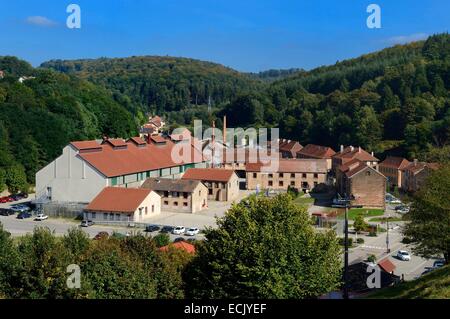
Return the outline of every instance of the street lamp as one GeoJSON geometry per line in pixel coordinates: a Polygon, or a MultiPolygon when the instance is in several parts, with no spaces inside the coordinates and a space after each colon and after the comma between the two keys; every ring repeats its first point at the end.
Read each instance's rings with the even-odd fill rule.
{"type": "Polygon", "coordinates": [[[349,299],[348,282],[348,268],[349,264],[348,257],[349,253],[348,240],[348,209],[352,207],[352,205],[350,205],[350,201],[355,197],[352,195],[348,196],[344,196],[343,199],[345,203],[345,211],[344,232],[344,268],[343,279],[344,283],[343,292],[343,298],[345,299],[349,299]]]}

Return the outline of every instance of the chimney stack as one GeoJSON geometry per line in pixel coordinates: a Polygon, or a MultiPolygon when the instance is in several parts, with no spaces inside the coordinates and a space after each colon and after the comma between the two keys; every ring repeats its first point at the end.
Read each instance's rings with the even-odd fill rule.
{"type": "Polygon", "coordinates": [[[372,150],[371,155],[374,156],[374,152],[372,150]]]}
{"type": "Polygon", "coordinates": [[[354,148],[351,144],[350,146],[350,150],[351,152],[355,149],[354,148]]]}
{"type": "Polygon", "coordinates": [[[418,162],[417,158],[416,160],[415,158],[413,162],[415,167],[416,165],[417,167],[418,162]]]}
{"type": "Polygon", "coordinates": [[[226,114],[223,118],[223,142],[226,146],[226,131],[227,127],[226,118],[226,114]]]}
{"type": "Polygon", "coordinates": [[[344,145],[341,144],[340,147],[340,152],[343,153],[344,149],[344,145]]]}
{"type": "Polygon", "coordinates": [[[361,147],[359,145],[358,149],[358,153],[361,153],[361,147]]]}

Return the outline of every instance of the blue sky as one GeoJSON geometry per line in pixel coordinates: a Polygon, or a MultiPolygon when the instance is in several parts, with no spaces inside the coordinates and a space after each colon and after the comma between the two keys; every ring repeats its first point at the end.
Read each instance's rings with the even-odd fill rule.
{"type": "Polygon", "coordinates": [[[308,69],[353,57],[399,43],[422,39],[431,34],[449,31],[450,1],[446,0],[296,0],[71,0],[0,0],[0,55],[15,55],[30,62],[36,66],[49,59],[67,59],[107,57],[123,57],[135,55],[160,55],[181,56],[217,62],[241,71],[258,71],[274,68],[288,68],[295,67],[308,69]],[[369,29],[366,25],[367,14],[366,9],[370,3],[377,3],[381,8],[382,29],[369,29]],[[81,29],[69,29],[66,25],[66,8],[71,2],[81,6],[81,29]]]}

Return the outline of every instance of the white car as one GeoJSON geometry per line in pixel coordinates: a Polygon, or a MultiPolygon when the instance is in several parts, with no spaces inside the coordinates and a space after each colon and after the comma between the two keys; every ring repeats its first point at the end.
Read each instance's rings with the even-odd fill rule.
{"type": "Polygon", "coordinates": [[[400,260],[405,261],[409,261],[411,260],[411,256],[410,256],[409,252],[403,250],[400,250],[397,252],[397,256],[400,260]]]}
{"type": "Polygon", "coordinates": [[[37,221],[42,221],[48,219],[48,216],[44,214],[41,214],[41,213],[37,215],[35,219],[37,221]]]}
{"type": "Polygon", "coordinates": [[[184,234],[186,230],[184,226],[177,226],[173,229],[172,233],[178,235],[184,234]]]}
{"type": "Polygon", "coordinates": [[[199,229],[195,227],[193,228],[188,228],[186,231],[186,235],[190,236],[194,236],[198,234],[199,233],[199,229]]]}

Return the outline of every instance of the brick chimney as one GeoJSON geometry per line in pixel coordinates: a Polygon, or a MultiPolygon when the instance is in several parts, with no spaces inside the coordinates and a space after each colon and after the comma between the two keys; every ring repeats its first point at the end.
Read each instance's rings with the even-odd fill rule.
{"type": "Polygon", "coordinates": [[[225,145],[227,141],[226,140],[226,131],[227,127],[226,118],[226,114],[223,118],[223,142],[225,145]]]}
{"type": "Polygon", "coordinates": [[[340,152],[343,153],[344,149],[344,145],[341,144],[340,147],[340,152]]]}
{"type": "Polygon", "coordinates": [[[351,144],[350,146],[350,150],[351,152],[355,149],[354,148],[351,144]]]}
{"type": "Polygon", "coordinates": [[[418,162],[418,160],[416,159],[413,160],[414,166],[417,166],[418,162]]]}
{"type": "Polygon", "coordinates": [[[361,147],[359,145],[358,149],[358,153],[361,153],[361,147]]]}

